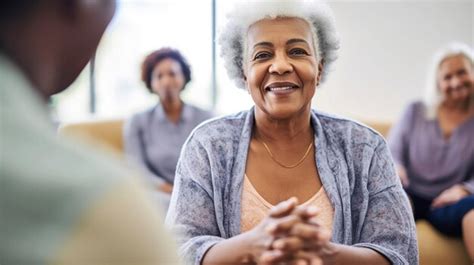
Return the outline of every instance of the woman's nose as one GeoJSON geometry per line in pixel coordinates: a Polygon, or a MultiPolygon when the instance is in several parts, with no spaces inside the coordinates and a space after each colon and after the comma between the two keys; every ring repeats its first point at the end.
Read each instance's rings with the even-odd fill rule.
{"type": "Polygon", "coordinates": [[[172,78],[170,76],[166,75],[164,75],[160,81],[162,82],[160,82],[162,86],[166,87],[170,85],[172,81],[172,78]]]}
{"type": "Polygon", "coordinates": [[[272,73],[276,74],[281,75],[292,72],[293,70],[293,66],[289,61],[286,55],[280,55],[276,54],[269,69],[269,72],[272,73]]]}
{"type": "Polygon", "coordinates": [[[461,78],[457,76],[453,76],[455,77],[451,78],[450,82],[450,86],[452,89],[456,89],[460,88],[463,82],[462,78],[461,78]]]}

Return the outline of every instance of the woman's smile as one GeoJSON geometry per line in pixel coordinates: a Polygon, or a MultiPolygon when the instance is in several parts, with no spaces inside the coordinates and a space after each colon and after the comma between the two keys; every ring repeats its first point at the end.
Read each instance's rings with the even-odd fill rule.
{"type": "Polygon", "coordinates": [[[291,82],[274,82],[264,87],[266,88],[264,89],[266,93],[270,93],[276,96],[285,96],[290,94],[294,92],[299,89],[301,88],[298,84],[291,82]]]}

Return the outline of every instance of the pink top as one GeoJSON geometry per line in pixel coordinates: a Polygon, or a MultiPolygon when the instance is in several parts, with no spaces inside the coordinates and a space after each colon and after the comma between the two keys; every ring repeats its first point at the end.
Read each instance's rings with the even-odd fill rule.
{"type": "MultiPolygon", "coordinates": [[[[246,232],[254,227],[266,217],[270,209],[274,206],[265,200],[256,190],[246,175],[245,174],[241,203],[241,233],[246,232]]],[[[334,212],[333,207],[323,187],[312,197],[301,205],[306,206],[312,205],[317,207],[321,211],[318,216],[318,219],[322,226],[332,231],[332,227],[334,212]]]]}

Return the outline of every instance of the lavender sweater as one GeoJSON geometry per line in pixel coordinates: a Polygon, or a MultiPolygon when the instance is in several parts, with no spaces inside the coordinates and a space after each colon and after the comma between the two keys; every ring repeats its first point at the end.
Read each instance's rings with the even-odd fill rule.
{"type": "Polygon", "coordinates": [[[395,162],[405,167],[408,176],[410,180],[409,191],[427,199],[433,199],[444,190],[456,184],[463,183],[473,195],[474,193],[474,118],[472,118],[457,128],[452,134],[449,139],[444,139],[438,123],[437,119],[431,120],[425,118],[425,107],[423,103],[416,102],[409,105],[398,124],[391,131],[388,140],[395,162]]]}
{"type": "MultiPolygon", "coordinates": [[[[386,144],[382,137],[373,130],[349,120],[334,117],[314,111],[310,119],[315,132],[315,159],[322,183],[335,210],[334,216],[332,242],[373,249],[387,257],[394,264],[418,265],[418,253],[415,226],[407,198],[402,188],[386,144]]],[[[220,241],[240,234],[240,203],[247,156],[254,120],[254,109],[237,114],[208,121],[195,129],[184,146],[178,163],[174,188],[166,223],[177,232],[180,255],[191,264],[199,264],[207,250],[220,241]]]]}

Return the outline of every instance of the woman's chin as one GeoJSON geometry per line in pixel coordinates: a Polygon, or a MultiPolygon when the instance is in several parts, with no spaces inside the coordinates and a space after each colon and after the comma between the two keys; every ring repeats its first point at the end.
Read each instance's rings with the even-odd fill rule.
{"type": "Polygon", "coordinates": [[[301,108],[297,108],[296,109],[294,105],[292,106],[280,106],[271,108],[264,110],[264,113],[273,119],[282,120],[290,119],[296,117],[301,116],[302,114],[301,108]]]}

